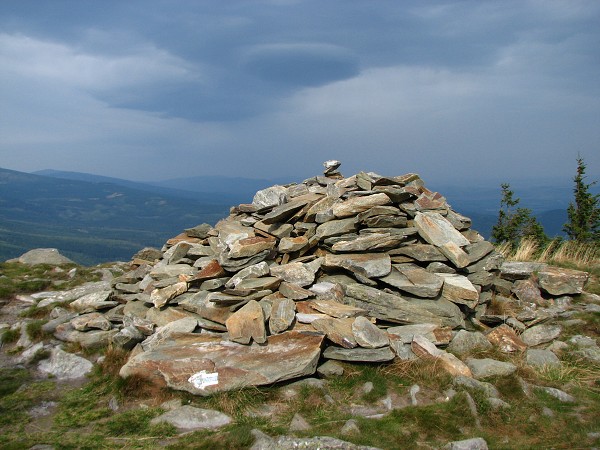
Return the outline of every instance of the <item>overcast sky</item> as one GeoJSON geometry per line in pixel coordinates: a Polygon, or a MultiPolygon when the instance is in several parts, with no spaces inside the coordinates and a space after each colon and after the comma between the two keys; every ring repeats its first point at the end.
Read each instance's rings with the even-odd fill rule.
{"type": "Polygon", "coordinates": [[[427,181],[469,184],[476,181],[557,178],[572,180],[578,153],[585,158],[590,178],[600,178],[600,0],[431,1],[417,0],[210,0],[1,0],[0,5],[0,167],[29,172],[49,168],[93,173],[135,180],[154,180],[197,175],[216,175],[258,178],[289,177],[295,181],[321,173],[324,159],[340,159],[345,176],[364,170],[393,176],[416,171],[427,181]]]}

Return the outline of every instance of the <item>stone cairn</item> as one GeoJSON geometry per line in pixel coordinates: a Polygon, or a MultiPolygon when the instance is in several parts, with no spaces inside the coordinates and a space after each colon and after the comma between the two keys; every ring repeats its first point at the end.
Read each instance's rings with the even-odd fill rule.
{"type": "Polygon", "coordinates": [[[473,377],[473,367],[454,356],[466,348],[498,346],[504,352],[518,351],[556,338],[559,332],[541,323],[558,314],[561,295],[581,293],[588,274],[536,264],[506,263],[493,246],[472,229],[470,219],[452,210],[442,195],[428,190],[417,174],[389,177],[363,172],[345,179],[338,171],[339,161],[326,161],[324,174],[294,185],[274,186],[257,192],[252,203],[232,207],[230,215],[213,226],[201,224],[167,241],[162,250],[144,249],[133,257],[132,270],[112,281],[112,290],[85,295],[69,305],[78,315],[54,329],[57,338],[87,344],[102,340],[132,351],[129,360],[121,369],[121,376],[139,375],[156,384],[201,395],[248,386],[264,385],[313,374],[322,361],[381,362],[422,357],[438,358],[442,368],[457,376],[473,377]],[[93,333],[101,337],[90,341],[93,333]]]}

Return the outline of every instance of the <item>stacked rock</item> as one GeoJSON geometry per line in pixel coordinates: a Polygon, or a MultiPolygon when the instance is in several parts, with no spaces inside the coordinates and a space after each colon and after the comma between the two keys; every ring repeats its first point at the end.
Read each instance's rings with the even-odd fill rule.
{"type": "Polygon", "coordinates": [[[134,351],[121,372],[122,377],[139,374],[157,383],[201,395],[252,385],[262,385],[315,373],[319,359],[379,362],[427,355],[442,359],[445,368],[455,374],[472,376],[467,366],[451,354],[437,348],[448,344],[459,329],[497,325],[491,306],[497,287],[508,288],[499,275],[503,257],[471,227],[470,219],[452,210],[443,196],[427,189],[419,176],[411,173],[393,178],[365,172],[345,178],[337,171],[340,161],[326,161],[324,175],[307,179],[303,183],[271,187],[257,192],[252,203],[233,206],[229,216],[212,227],[206,223],[190,229],[168,241],[160,252],[145,250],[134,257],[134,269],[114,281],[111,300],[119,302],[123,328],[111,337],[113,343],[134,351]]]}

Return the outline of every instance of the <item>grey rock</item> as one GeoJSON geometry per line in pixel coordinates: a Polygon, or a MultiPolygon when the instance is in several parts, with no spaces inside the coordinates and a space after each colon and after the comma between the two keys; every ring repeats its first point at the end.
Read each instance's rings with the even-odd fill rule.
{"type": "Polygon", "coordinates": [[[249,344],[251,340],[262,345],[267,339],[264,313],[259,303],[255,300],[251,300],[227,319],[225,323],[228,331],[230,340],[243,344],[249,344]]]}
{"type": "Polygon", "coordinates": [[[317,227],[315,236],[319,240],[323,240],[330,237],[334,236],[338,236],[355,231],[357,227],[356,218],[351,217],[345,219],[333,220],[323,223],[317,227]]]}
{"type": "Polygon", "coordinates": [[[167,323],[167,324],[156,329],[155,333],[144,340],[141,345],[145,351],[150,351],[160,346],[174,334],[179,333],[191,333],[196,328],[198,321],[191,317],[186,317],[167,323]]]}
{"type": "Polygon", "coordinates": [[[435,345],[445,345],[449,343],[452,338],[452,332],[450,328],[441,326],[437,324],[431,324],[426,323],[422,324],[418,324],[390,327],[386,330],[390,338],[398,339],[400,341],[405,344],[410,344],[412,341],[415,335],[421,335],[430,341],[435,345]]]}
{"type": "Polygon", "coordinates": [[[179,430],[188,431],[202,429],[207,429],[212,430],[217,429],[232,423],[232,418],[218,411],[198,408],[187,405],[185,405],[169,411],[151,420],[151,424],[166,423],[170,423],[179,430]]]}
{"type": "Polygon", "coordinates": [[[357,346],[357,343],[353,333],[352,324],[355,319],[341,319],[328,317],[318,319],[312,322],[312,325],[314,329],[326,335],[329,340],[347,349],[353,348],[357,346]]]}
{"type": "Polygon", "coordinates": [[[293,432],[300,431],[307,431],[311,429],[312,428],[305,418],[298,413],[296,413],[293,417],[289,426],[289,431],[293,432]]]}
{"type": "Polygon", "coordinates": [[[185,229],[185,233],[190,237],[194,237],[196,238],[203,239],[207,238],[212,230],[212,225],[204,223],[191,228],[185,229]]]}
{"type": "Polygon", "coordinates": [[[389,345],[389,340],[386,332],[382,330],[372,323],[364,316],[360,316],[356,318],[352,324],[352,331],[358,345],[364,348],[380,348],[389,345]]]}
{"type": "Polygon", "coordinates": [[[86,359],[81,357],[64,351],[58,347],[55,347],[51,352],[50,358],[41,361],[38,366],[38,370],[43,373],[53,376],[60,380],[65,380],[82,378],[92,370],[93,364],[86,359]]]}
{"type": "Polygon", "coordinates": [[[315,272],[308,264],[304,264],[301,262],[293,262],[288,264],[277,266],[271,266],[270,271],[271,275],[279,278],[289,283],[292,283],[302,287],[312,284],[315,278],[315,272]]]}
{"type": "Polygon", "coordinates": [[[338,255],[332,254],[326,254],[324,264],[325,267],[335,268],[336,267],[345,269],[368,278],[374,278],[383,277],[389,274],[391,270],[391,260],[388,254],[370,253],[355,253],[351,254],[342,254],[338,255]]]}
{"type": "Polygon", "coordinates": [[[468,389],[478,390],[483,392],[487,397],[494,398],[498,398],[500,394],[496,387],[492,383],[483,382],[473,378],[461,375],[457,375],[453,381],[455,385],[465,387],[468,389]]]}
{"type": "Polygon", "coordinates": [[[526,363],[531,366],[537,367],[552,366],[560,366],[561,363],[557,356],[550,350],[538,349],[533,349],[529,348],[526,353],[526,363]]]}
{"type": "Polygon", "coordinates": [[[276,185],[271,187],[258,191],[253,198],[252,205],[258,209],[262,209],[274,207],[283,204],[287,202],[287,189],[282,186],[276,185]]]}
{"type": "Polygon", "coordinates": [[[555,296],[577,294],[581,294],[586,283],[589,277],[589,273],[581,271],[556,267],[557,266],[546,266],[537,273],[539,285],[544,290],[550,294],[555,296]]]}
{"type": "Polygon", "coordinates": [[[517,368],[514,364],[495,360],[488,358],[481,359],[467,358],[465,362],[469,368],[470,368],[474,378],[478,379],[496,376],[508,376],[515,372],[517,368]]]}
{"type": "Polygon", "coordinates": [[[226,288],[234,288],[243,280],[247,278],[256,278],[264,276],[269,274],[269,265],[263,261],[253,265],[245,268],[236,273],[226,284],[226,288]]]}
{"type": "Polygon", "coordinates": [[[112,328],[111,322],[105,318],[105,316],[99,313],[95,312],[93,313],[83,314],[72,319],[70,322],[74,329],[81,331],[87,331],[92,329],[109,330],[112,328]]]}
{"type": "Polygon", "coordinates": [[[316,369],[324,336],[316,333],[306,333],[290,331],[277,335],[269,336],[266,345],[244,345],[233,342],[225,341],[219,336],[195,334],[175,334],[156,349],[136,354],[121,368],[120,375],[126,377],[136,374],[146,378],[157,386],[165,386],[199,395],[207,396],[217,392],[239,389],[246,386],[259,386],[313,374],[316,369]]]}
{"type": "Polygon", "coordinates": [[[328,378],[334,376],[342,376],[344,373],[344,369],[342,365],[333,360],[329,360],[321,364],[317,369],[317,373],[323,377],[328,378]]]}
{"type": "Polygon", "coordinates": [[[275,299],[272,304],[271,312],[269,320],[269,329],[272,334],[276,334],[287,330],[291,325],[295,317],[295,312],[296,310],[294,301],[286,298],[282,299],[275,299]]]}
{"type": "MultiPolygon", "coordinates": [[[[45,264],[59,266],[69,264],[76,264],[75,262],[61,254],[57,248],[38,248],[37,249],[33,249],[23,254],[16,259],[17,262],[31,266],[36,265],[45,264]]],[[[11,261],[16,261],[14,260],[8,260],[11,261]]]]}
{"type": "Polygon", "coordinates": [[[459,441],[453,441],[445,445],[442,449],[445,450],[488,450],[488,446],[486,442],[483,438],[473,438],[459,441]]]}
{"type": "Polygon", "coordinates": [[[432,212],[426,212],[424,213],[418,212],[415,217],[414,222],[419,234],[429,243],[436,246],[455,266],[459,268],[467,266],[470,262],[467,254],[461,247],[468,245],[469,241],[456,230],[449,221],[438,213],[432,212]]]}
{"type": "Polygon", "coordinates": [[[146,336],[134,326],[130,325],[121,329],[120,331],[111,337],[111,342],[115,345],[124,349],[129,350],[133,349],[136,345],[144,340],[146,336]]]}
{"type": "Polygon", "coordinates": [[[408,264],[394,264],[389,275],[380,278],[383,282],[404,291],[419,297],[424,297],[428,298],[437,297],[444,282],[443,278],[429,272],[415,264],[406,263],[408,264]]]}
{"type": "Polygon", "coordinates": [[[528,262],[514,262],[504,261],[500,267],[500,274],[502,279],[513,281],[521,279],[529,279],[534,272],[538,272],[548,266],[544,263],[528,262]]]}
{"type": "Polygon", "coordinates": [[[93,292],[85,295],[70,303],[70,308],[81,313],[84,313],[111,308],[118,305],[118,302],[108,300],[111,295],[111,290],[104,290],[106,291],[93,292]]]}
{"type": "Polygon", "coordinates": [[[448,346],[446,350],[459,355],[468,354],[474,350],[479,349],[487,350],[492,348],[492,345],[481,332],[471,332],[464,330],[459,330],[448,346]]]}
{"type": "MultiPolygon", "coordinates": [[[[410,324],[413,323],[441,323],[440,319],[430,312],[424,306],[411,304],[400,296],[384,292],[378,289],[355,283],[346,285],[347,301],[345,298],[345,303],[362,308],[368,311],[370,315],[379,319],[400,323],[410,324]]],[[[426,303],[438,303],[427,300],[426,303]]]]}
{"type": "Polygon", "coordinates": [[[252,430],[252,434],[257,438],[250,450],[295,450],[299,449],[306,450],[322,450],[326,449],[335,450],[381,450],[374,447],[361,446],[334,438],[325,436],[321,437],[303,438],[299,438],[284,436],[280,436],[276,438],[272,438],[257,430],[252,430]]]}
{"type": "Polygon", "coordinates": [[[442,292],[443,297],[454,303],[463,304],[472,309],[475,307],[479,299],[479,292],[467,278],[461,275],[453,274],[440,274],[439,277],[443,278],[444,282],[442,292]]]}
{"type": "Polygon", "coordinates": [[[567,403],[573,403],[577,400],[574,397],[567,393],[561,390],[555,388],[549,387],[545,387],[535,386],[535,388],[543,391],[549,395],[557,399],[562,402],[567,403]]]}
{"type": "Polygon", "coordinates": [[[349,435],[356,434],[360,433],[360,429],[356,420],[352,419],[348,419],[344,424],[340,431],[341,435],[349,435]]]}
{"type": "Polygon", "coordinates": [[[168,304],[171,300],[187,291],[188,286],[187,282],[179,282],[168,286],[161,289],[154,289],[150,295],[150,299],[156,308],[160,308],[168,304]]]}
{"type": "Polygon", "coordinates": [[[542,324],[540,325],[536,325],[524,331],[520,336],[523,342],[529,346],[535,346],[540,344],[549,342],[555,339],[560,336],[562,329],[559,325],[548,325],[542,324]]]}

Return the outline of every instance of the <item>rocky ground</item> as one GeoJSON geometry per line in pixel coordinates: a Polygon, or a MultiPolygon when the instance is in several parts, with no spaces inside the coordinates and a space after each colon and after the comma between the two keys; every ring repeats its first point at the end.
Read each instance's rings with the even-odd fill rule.
{"type": "Polygon", "coordinates": [[[342,178],[335,162],[327,162],[325,173],[298,185],[277,186],[257,192],[252,204],[238,205],[217,226],[199,225],[168,241],[162,249],[143,249],[130,262],[87,268],[66,265],[54,251],[36,251],[3,265],[0,280],[2,350],[1,354],[0,445],[10,448],[376,448],[591,448],[600,444],[597,418],[600,414],[600,303],[597,267],[573,270],[536,263],[506,262],[440,194],[428,191],[418,176],[383,177],[371,173],[342,178]]]}

